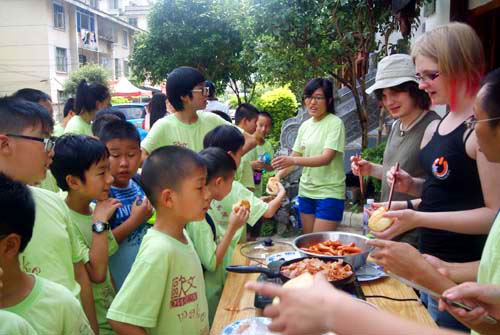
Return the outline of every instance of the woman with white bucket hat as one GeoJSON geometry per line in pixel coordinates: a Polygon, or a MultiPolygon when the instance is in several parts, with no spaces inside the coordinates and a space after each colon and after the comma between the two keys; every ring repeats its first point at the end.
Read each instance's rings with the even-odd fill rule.
{"type": "MultiPolygon", "coordinates": [[[[375,83],[365,91],[369,94],[374,93],[379,101],[395,120],[388,136],[382,164],[378,164],[351,156],[351,166],[353,174],[373,177],[382,180],[382,192],[380,201],[384,202],[388,200],[390,186],[387,182],[385,177],[390,168],[399,162],[402,169],[414,176],[424,177],[424,171],[419,163],[418,156],[421,141],[427,128],[432,121],[440,118],[434,111],[429,111],[431,102],[427,93],[419,89],[414,64],[411,56],[404,54],[393,54],[382,59],[378,65],[375,83]]],[[[405,208],[414,197],[403,193],[395,193],[392,199],[400,202],[393,202],[392,208],[398,207],[405,208]]],[[[395,238],[416,246],[418,241],[418,235],[416,230],[412,230],[395,238]]]]}

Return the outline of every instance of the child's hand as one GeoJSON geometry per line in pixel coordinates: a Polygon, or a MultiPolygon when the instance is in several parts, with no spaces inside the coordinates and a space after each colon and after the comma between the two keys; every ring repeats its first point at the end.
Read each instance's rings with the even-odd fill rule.
{"type": "Polygon", "coordinates": [[[286,194],[286,190],[281,182],[279,182],[277,183],[278,187],[278,192],[277,197],[284,197],[286,194]]]}
{"type": "Polygon", "coordinates": [[[122,205],[119,200],[113,198],[109,198],[101,201],[97,201],[97,203],[94,210],[93,217],[95,221],[98,221],[109,222],[110,219],[112,215],[113,215],[117,208],[121,208],[123,206],[122,205]]]}
{"type": "Polygon", "coordinates": [[[141,199],[138,197],[136,198],[131,209],[131,217],[132,217],[137,220],[139,224],[141,224],[148,220],[152,215],[153,213],[153,208],[149,200],[145,196],[141,199]]]}
{"type": "Polygon", "coordinates": [[[265,166],[264,162],[260,161],[261,160],[251,161],[251,166],[253,170],[259,170],[259,171],[264,169],[265,167],[265,166]]]}
{"type": "Polygon", "coordinates": [[[232,229],[233,231],[237,231],[240,227],[244,226],[248,220],[250,212],[245,208],[240,206],[237,212],[232,211],[229,218],[228,223],[228,229],[232,229]]]}

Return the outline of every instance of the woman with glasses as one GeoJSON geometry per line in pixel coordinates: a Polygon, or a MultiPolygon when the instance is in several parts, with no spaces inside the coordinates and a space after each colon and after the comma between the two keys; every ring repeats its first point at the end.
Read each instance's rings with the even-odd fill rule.
{"type": "Polygon", "coordinates": [[[342,221],[345,195],[345,174],[343,164],[343,156],[345,140],[344,124],[340,118],[334,115],[333,85],[329,80],[322,78],[317,78],[308,82],[304,89],[303,102],[311,118],[300,126],[291,156],[280,156],[272,160],[272,166],[280,171],[276,174],[280,179],[286,176],[296,167],[303,167],[299,188],[299,207],[304,233],[335,230],[338,223],[342,221]]]}
{"type": "MultiPolygon", "coordinates": [[[[412,50],[421,89],[427,91],[434,105],[448,105],[449,111],[431,133],[431,136],[424,136],[421,146],[420,161],[426,173],[426,179],[413,178],[404,170],[395,171],[394,166],[388,174],[388,182],[392,183],[396,177],[396,191],[422,197],[412,204],[418,210],[406,209],[388,212],[385,216],[395,220],[391,227],[380,233],[374,233],[378,238],[388,239],[414,228],[420,228],[419,251],[451,263],[465,263],[479,260],[492,222],[500,204],[500,181],[497,165],[488,162],[480,151],[476,134],[473,129],[468,129],[468,121],[473,115],[473,104],[485,66],[482,44],[473,28],[461,23],[451,23],[426,33],[417,40],[412,50]]],[[[376,260],[390,271],[403,274],[408,278],[420,278],[416,259],[409,259],[410,252],[402,252],[402,247],[395,247],[389,243],[375,241],[370,243],[383,249],[374,254],[376,260]],[[392,250],[398,250],[400,262],[396,262],[392,250]]],[[[422,292],[421,297],[438,325],[462,330],[462,325],[447,313],[440,313],[437,308],[437,301],[422,292]]],[[[443,290],[441,283],[431,282],[431,289],[443,290]]]]}

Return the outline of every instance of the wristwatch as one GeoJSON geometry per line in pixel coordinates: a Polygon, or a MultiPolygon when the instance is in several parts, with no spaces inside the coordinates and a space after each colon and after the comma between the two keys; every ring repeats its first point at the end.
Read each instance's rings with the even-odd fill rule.
{"type": "Polygon", "coordinates": [[[92,226],[92,231],[99,234],[105,231],[109,230],[110,225],[106,222],[100,221],[96,221],[92,226]]]}

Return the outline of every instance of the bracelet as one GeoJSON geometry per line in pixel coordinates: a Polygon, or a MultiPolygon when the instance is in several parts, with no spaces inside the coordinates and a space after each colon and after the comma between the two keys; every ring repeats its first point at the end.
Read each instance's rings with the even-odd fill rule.
{"type": "Polygon", "coordinates": [[[407,209],[409,209],[414,210],[414,208],[413,204],[411,200],[407,200],[407,209]]]}

